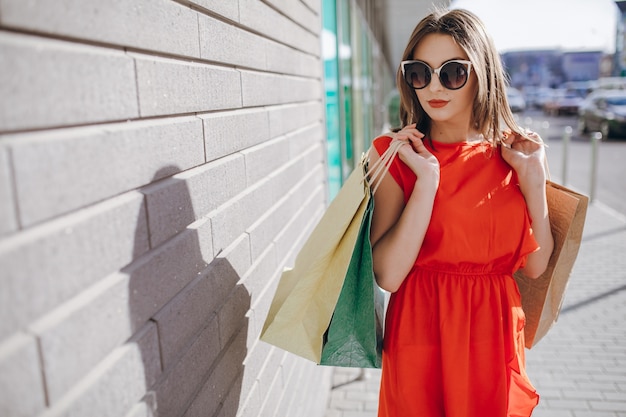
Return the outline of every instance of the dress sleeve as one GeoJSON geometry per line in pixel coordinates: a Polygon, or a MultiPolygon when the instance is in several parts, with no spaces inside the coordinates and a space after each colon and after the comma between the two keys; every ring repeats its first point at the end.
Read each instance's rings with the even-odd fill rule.
{"type": "MultiPolygon", "coordinates": [[[[400,159],[396,154],[389,168],[389,172],[396,182],[403,190],[406,198],[407,193],[410,189],[414,184],[416,179],[415,175],[400,159]]],[[[389,148],[392,138],[384,135],[376,138],[373,142],[373,146],[380,156],[389,148]]]]}
{"type": "Polygon", "coordinates": [[[538,250],[539,246],[535,238],[532,227],[530,217],[527,210],[525,210],[525,224],[524,233],[521,240],[519,251],[518,261],[516,265],[514,271],[524,267],[526,263],[528,255],[538,250]]]}

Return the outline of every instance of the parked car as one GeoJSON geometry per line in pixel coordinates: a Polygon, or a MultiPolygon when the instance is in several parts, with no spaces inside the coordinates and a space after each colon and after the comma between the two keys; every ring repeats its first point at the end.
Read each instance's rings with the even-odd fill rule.
{"type": "Polygon", "coordinates": [[[578,113],[579,106],[583,99],[580,95],[573,91],[561,89],[554,90],[554,95],[543,104],[543,111],[547,114],[556,116],[566,114],[574,115],[578,113]]]}
{"type": "Polygon", "coordinates": [[[573,91],[577,93],[580,97],[584,99],[586,97],[592,92],[598,88],[599,88],[599,84],[597,80],[591,80],[589,81],[575,81],[565,82],[561,87],[569,91],[573,91]]]}
{"type": "Polygon", "coordinates": [[[512,87],[508,87],[506,92],[507,94],[507,100],[510,108],[512,112],[521,112],[525,111],[526,107],[526,102],[520,90],[512,87]]]}
{"type": "Polygon", "coordinates": [[[527,98],[527,104],[537,109],[543,109],[544,104],[551,99],[554,95],[554,89],[546,87],[539,87],[536,91],[532,93],[532,100],[529,104],[529,100],[527,98]]]}
{"type": "Polygon", "coordinates": [[[578,123],[578,128],[581,133],[586,133],[596,131],[600,131],[605,139],[611,136],[626,136],[626,91],[622,90],[604,90],[606,91],[594,93],[591,99],[580,109],[578,123]]]}

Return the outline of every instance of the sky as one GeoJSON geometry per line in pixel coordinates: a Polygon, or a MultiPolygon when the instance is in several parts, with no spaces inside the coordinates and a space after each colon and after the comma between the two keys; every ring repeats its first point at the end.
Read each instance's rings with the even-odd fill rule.
{"type": "Polygon", "coordinates": [[[472,11],[482,19],[493,38],[497,48],[501,52],[518,50],[555,49],[582,51],[594,50],[609,53],[615,52],[615,41],[619,10],[613,0],[453,0],[449,8],[462,8],[472,11]]]}

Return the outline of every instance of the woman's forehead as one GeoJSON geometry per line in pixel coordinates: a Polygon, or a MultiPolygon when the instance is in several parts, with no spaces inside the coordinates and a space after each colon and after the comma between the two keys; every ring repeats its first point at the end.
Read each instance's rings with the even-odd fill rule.
{"type": "Polygon", "coordinates": [[[418,43],[413,52],[412,59],[420,60],[425,62],[434,67],[438,67],[445,62],[454,59],[468,60],[468,57],[464,50],[459,46],[451,35],[436,33],[432,33],[423,37],[418,43]]]}

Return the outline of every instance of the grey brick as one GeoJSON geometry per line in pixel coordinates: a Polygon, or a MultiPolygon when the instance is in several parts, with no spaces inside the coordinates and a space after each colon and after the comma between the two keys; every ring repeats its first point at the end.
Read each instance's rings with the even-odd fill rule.
{"type": "MultiPolygon", "coordinates": [[[[287,137],[289,145],[289,154],[292,159],[296,158],[310,151],[313,145],[317,143],[323,143],[324,133],[324,129],[320,122],[315,124],[309,125],[302,128],[289,134],[287,137]]],[[[322,162],[323,160],[321,157],[316,159],[313,158],[309,158],[315,162],[322,162]]],[[[355,159],[359,159],[360,155],[355,155],[355,159]]]]}
{"type": "Polygon", "coordinates": [[[321,2],[318,0],[300,0],[304,3],[312,10],[317,14],[319,15],[321,11],[321,2]]]}
{"type": "MultiPolygon", "coordinates": [[[[321,190],[316,190],[322,185],[323,169],[319,166],[304,177],[297,184],[292,185],[292,181],[283,181],[287,185],[291,185],[293,190],[284,185],[280,182],[280,189],[285,195],[280,199],[250,227],[247,231],[250,236],[252,256],[255,260],[273,242],[288,223],[287,220],[295,216],[302,207],[312,204],[316,204],[323,203],[324,199],[321,190]]],[[[291,180],[301,177],[295,176],[289,176],[294,174],[290,169],[284,171],[281,175],[282,178],[288,178],[291,180]]],[[[298,166],[298,161],[296,160],[293,166],[298,166]]]]}
{"type": "Polygon", "coordinates": [[[275,254],[275,249],[272,244],[257,260],[251,267],[247,274],[242,277],[242,284],[246,289],[250,297],[250,309],[247,314],[248,320],[248,337],[247,346],[252,346],[257,343],[269,308],[269,304],[275,291],[273,283],[282,271],[282,267],[279,271],[275,254]],[[264,308],[267,303],[267,310],[264,308]]]}
{"type": "Polygon", "coordinates": [[[206,16],[199,16],[200,48],[202,58],[207,60],[262,70],[266,70],[266,45],[269,41],[265,38],[253,34],[240,28],[213,18],[206,16]]]}
{"type": "Polygon", "coordinates": [[[146,195],[147,207],[148,207],[151,245],[154,247],[182,230],[197,219],[201,218],[245,189],[245,169],[244,158],[240,155],[233,155],[176,175],[161,182],[144,188],[142,192],[146,195]]]}
{"type": "Polygon", "coordinates": [[[49,401],[54,404],[78,381],[83,377],[115,348],[119,346],[133,334],[133,326],[130,320],[130,313],[128,289],[128,276],[118,273],[108,277],[30,326],[30,330],[38,336],[40,344],[49,401]]]}
{"type": "Polygon", "coordinates": [[[258,381],[258,394],[261,399],[266,400],[272,381],[280,374],[282,361],[285,355],[284,351],[277,349],[266,343],[262,342],[252,346],[245,359],[245,372],[242,383],[242,392],[247,395],[254,387],[258,381]]]}
{"type": "Polygon", "coordinates": [[[296,75],[315,78],[322,78],[322,70],[323,66],[318,57],[305,53],[293,48],[276,42],[268,41],[266,44],[266,58],[267,62],[263,67],[269,71],[286,74],[296,75]]]}
{"type": "Polygon", "coordinates": [[[97,0],[64,0],[57,2],[49,2],[37,0],[4,0],[0,5],[0,21],[6,26],[94,41],[187,56],[198,56],[199,52],[198,38],[197,15],[188,8],[168,0],[136,0],[129,2],[122,0],[112,0],[104,2],[97,0]]]}
{"type": "Polygon", "coordinates": [[[285,221],[291,214],[289,200],[289,194],[281,199],[266,213],[261,217],[252,225],[248,228],[247,232],[250,236],[252,258],[257,259],[272,243],[275,237],[285,225],[285,221]]]}
{"type": "MultiPolygon", "coordinates": [[[[259,415],[264,416],[274,416],[279,415],[276,411],[280,405],[282,398],[285,393],[285,389],[282,385],[280,374],[276,373],[273,379],[267,382],[267,391],[264,397],[264,402],[262,407],[259,411],[259,415]]],[[[307,380],[303,378],[302,381],[307,380]]]]}
{"type": "Polygon", "coordinates": [[[239,71],[202,64],[150,57],[133,54],[136,59],[137,78],[140,112],[142,116],[150,116],[196,112],[233,108],[238,108],[242,106],[240,76],[239,71]]]}
{"type": "MultiPolygon", "coordinates": [[[[227,394],[222,400],[220,410],[215,417],[231,417],[229,416],[239,415],[240,405],[244,402],[241,398],[243,395],[240,388],[243,375],[239,374],[227,394]]],[[[195,408],[193,403],[189,410],[197,410],[199,412],[198,417],[204,416],[202,406],[196,407],[195,408]]],[[[191,417],[191,414],[187,414],[183,417],[191,417]]]]}
{"type": "MultiPolygon", "coordinates": [[[[236,415],[239,417],[258,417],[258,410],[261,408],[263,400],[260,396],[258,391],[258,381],[252,390],[247,394],[241,394],[240,397],[241,397],[237,411],[236,415]]],[[[221,413],[217,416],[222,417],[227,417],[230,415],[221,413]]]]}
{"type": "MultiPolygon", "coordinates": [[[[204,328],[184,352],[181,352],[179,359],[166,370],[162,378],[154,388],[159,402],[159,416],[174,416],[186,408],[201,388],[211,373],[211,369],[218,364],[214,363],[220,354],[219,333],[216,317],[207,322],[204,328]]],[[[218,381],[217,384],[224,384],[224,381],[218,381]]],[[[208,409],[206,415],[211,415],[208,409]]]]}
{"type": "Polygon", "coordinates": [[[279,0],[266,0],[267,3],[273,6],[295,22],[304,27],[313,33],[319,33],[321,29],[321,23],[320,16],[305,5],[301,1],[279,0]]]}
{"type": "Polygon", "coordinates": [[[585,410],[589,410],[589,403],[584,400],[569,400],[551,399],[545,402],[550,406],[551,409],[566,409],[585,410]]]}
{"type": "Polygon", "coordinates": [[[272,8],[264,2],[253,0],[239,0],[240,16],[240,23],[254,30],[282,43],[292,46],[300,50],[319,56],[320,52],[320,42],[318,36],[310,32],[272,8]]]}
{"type": "Polygon", "coordinates": [[[215,258],[225,258],[230,266],[241,279],[244,275],[249,271],[253,261],[250,250],[250,239],[248,234],[244,233],[237,238],[232,244],[220,252],[215,258]]]}
{"type": "Polygon", "coordinates": [[[261,297],[256,300],[248,314],[249,316],[249,326],[250,330],[249,339],[249,346],[252,346],[256,343],[269,345],[266,342],[258,340],[266,319],[279,281],[280,276],[283,271],[283,267],[279,267],[272,276],[270,281],[266,283],[266,287],[264,288],[265,296],[261,297]]]}
{"type": "Polygon", "coordinates": [[[556,410],[546,409],[543,407],[544,403],[540,400],[539,405],[533,410],[532,417],[575,417],[574,413],[568,410],[556,410]]]}
{"type": "Polygon", "coordinates": [[[243,102],[244,107],[279,104],[283,104],[321,99],[321,90],[319,86],[319,80],[308,78],[290,76],[248,71],[241,70],[241,79],[243,102]]]}
{"type": "Polygon", "coordinates": [[[599,410],[588,411],[574,410],[573,413],[571,411],[567,412],[568,414],[564,413],[559,415],[558,410],[556,413],[551,411],[547,416],[550,417],[568,417],[572,415],[575,417],[614,417],[617,415],[611,411],[606,412],[598,411],[599,410]]]}
{"type": "Polygon", "coordinates": [[[626,396],[621,398],[621,401],[590,401],[591,409],[596,410],[600,410],[618,412],[618,411],[622,412],[626,412],[626,396]]]}
{"type": "Polygon", "coordinates": [[[279,263],[286,262],[286,266],[292,266],[299,249],[318,222],[325,211],[325,207],[321,203],[324,196],[324,189],[321,187],[313,191],[312,203],[305,206],[286,224],[284,229],[280,232],[275,241],[279,263]]]}
{"type": "Polygon", "coordinates": [[[97,281],[119,269],[146,251],[148,247],[146,221],[142,195],[135,191],[107,201],[96,206],[7,238],[0,241],[0,269],[4,272],[0,278],[0,316],[4,318],[0,323],[0,340],[21,327],[66,301],[97,281]]]}
{"type": "Polygon", "coordinates": [[[169,302],[154,316],[154,320],[158,323],[164,367],[169,367],[174,361],[183,349],[204,326],[220,309],[240,279],[240,273],[236,270],[250,264],[249,241],[244,237],[238,245],[217,257],[204,271],[169,302]]]}
{"type": "Polygon", "coordinates": [[[626,392],[621,391],[619,392],[605,392],[600,395],[602,397],[607,400],[612,401],[626,401],[626,392]]]}
{"type": "Polygon", "coordinates": [[[93,47],[81,46],[64,42],[11,33],[3,31],[0,35],[0,73],[5,74],[0,79],[0,96],[4,98],[0,103],[0,132],[5,131],[117,120],[138,117],[138,112],[133,61],[122,52],[93,47]]]}
{"type": "Polygon", "coordinates": [[[247,314],[250,308],[250,295],[244,285],[236,285],[224,301],[223,305],[217,314],[219,327],[220,343],[224,350],[231,342],[231,338],[243,328],[245,329],[245,333],[246,337],[248,333],[248,321],[247,314]]]}
{"type": "Polygon", "coordinates": [[[161,372],[160,367],[157,332],[154,323],[148,323],[131,341],[118,348],[109,355],[82,380],[78,383],[56,404],[51,407],[51,415],[58,417],[81,417],[88,416],[117,417],[125,415],[144,395],[149,388],[153,385],[161,372]]]}
{"type": "Polygon", "coordinates": [[[18,229],[18,223],[16,215],[15,202],[13,194],[13,177],[11,173],[8,154],[6,147],[0,147],[0,236],[7,233],[15,231],[18,229]]]}
{"type": "Polygon", "coordinates": [[[239,21],[239,6],[238,1],[209,0],[190,0],[190,3],[195,4],[204,8],[227,18],[236,22],[239,21]]]}
{"type": "Polygon", "coordinates": [[[268,107],[270,127],[270,134],[272,137],[286,134],[311,124],[323,120],[322,107],[318,101],[294,104],[280,105],[268,107]]]}
{"type": "Polygon", "coordinates": [[[185,231],[149,252],[124,271],[130,275],[129,290],[130,295],[131,319],[136,325],[143,323],[159,311],[162,307],[195,278],[202,273],[212,261],[214,252],[211,242],[211,225],[207,219],[202,219],[188,227],[185,231]]]}
{"type": "Polygon", "coordinates": [[[157,417],[156,407],[152,407],[151,405],[144,401],[142,401],[131,408],[130,411],[123,417],[157,417]]]}
{"type": "Polygon", "coordinates": [[[14,162],[20,213],[23,224],[27,226],[130,190],[203,163],[204,159],[203,131],[201,121],[193,116],[184,118],[119,124],[101,127],[70,129],[40,134],[28,134],[9,136],[14,162]]]}
{"type": "Polygon", "coordinates": [[[288,395],[293,395],[293,400],[289,406],[287,412],[281,411],[285,415],[324,415],[323,411],[328,403],[327,399],[330,392],[330,382],[332,375],[327,367],[321,367],[312,362],[304,360],[300,358],[293,357],[293,364],[289,365],[285,362],[282,368],[286,370],[288,366],[293,370],[284,381],[284,386],[287,387],[300,383],[300,381],[311,381],[306,385],[311,388],[305,397],[300,396],[297,392],[288,391],[288,395]]]}
{"type": "Polygon", "coordinates": [[[33,416],[41,412],[45,408],[46,402],[41,370],[39,366],[40,361],[37,349],[37,343],[34,337],[19,332],[0,346],[0,415],[4,416],[19,417],[33,416]]]}
{"type": "Polygon", "coordinates": [[[289,162],[289,151],[287,138],[283,137],[279,137],[242,151],[245,159],[247,186],[249,186],[265,178],[283,165],[289,162]]]}
{"type": "Polygon", "coordinates": [[[224,355],[216,365],[195,397],[192,404],[185,414],[185,417],[197,417],[213,415],[223,405],[225,401],[233,402],[232,396],[238,398],[246,393],[241,389],[241,375],[244,370],[248,372],[243,363],[246,356],[245,335],[247,329],[243,328],[232,341],[224,351],[224,355]]]}
{"type": "Polygon", "coordinates": [[[206,157],[207,161],[211,161],[261,143],[270,138],[268,112],[264,109],[245,109],[233,111],[218,112],[200,116],[204,124],[206,151],[206,157]]]}
{"type": "Polygon", "coordinates": [[[208,215],[211,220],[213,231],[213,242],[215,251],[219,251],[227,247],[253,224],[255,220],[269,209],[275,200],[274,189],[270,180],[264,180],[247,189],[212,212],[208,215]]]}

